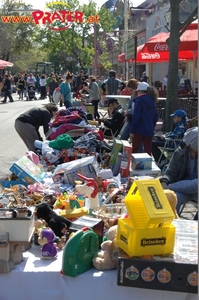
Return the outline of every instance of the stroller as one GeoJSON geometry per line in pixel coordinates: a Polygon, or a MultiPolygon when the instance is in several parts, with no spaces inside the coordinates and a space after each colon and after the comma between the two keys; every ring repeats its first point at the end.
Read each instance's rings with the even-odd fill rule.
{"type": "Polygon", "coordinates": [[[28,91],[27,100],[37,100],[35,93],[35,86],[31,85],[28,86],[28,91]]]}

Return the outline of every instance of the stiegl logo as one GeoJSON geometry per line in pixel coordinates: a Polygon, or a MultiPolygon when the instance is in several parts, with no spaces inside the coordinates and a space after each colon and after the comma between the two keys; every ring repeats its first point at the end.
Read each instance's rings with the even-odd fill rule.
{"type": "Polygon", "coordinates": [[[70,6],[64,2],[51,2],[45,7],[44,11],[40,10],[34,11],[31,12],[32,16],[1,16],[1,19],[3,23],[29,23],[33,22],[37,25],[45,25],[51,30],[60,31],[68,29],[71,25],[73,23],[91,23],[89,24],[99,23],[99,19],[98,15],[97,15],[86,17],[83,12],[70,10],[70,6]],[[51,11],[47,11],[48,8],[52,6],[57,6],[55,5],[59,5],[59,10],[56,10],[52,12],[51,11]],[[60,9],[60,6],[63,6],[63,9],[60,9]]]}

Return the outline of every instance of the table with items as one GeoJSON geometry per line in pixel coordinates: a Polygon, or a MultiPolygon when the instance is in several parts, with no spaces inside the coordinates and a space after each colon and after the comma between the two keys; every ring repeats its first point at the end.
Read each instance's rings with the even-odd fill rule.
{"type": "Polygon", "coordinates": [[[67,299],[112,299],[116,300],[139,299],[160,300],[158,299],[196,300],[198,284],[197,255],[198,254],[197,221],[178,219],[176,212],[177,197],[173,191],[163,189],[158,177],[162,174],[147,153],[132,153],[132,145],[127,142],[116,139],[111,149],[104,144],[99,132],[87,125],[87,131],[74,140],[66,133],[55,135],[58,123],[62,124],[66,120],[70,122],[69,131],[76,130],[75,125],[71,126],[72,119],[76,122],[80,119],[82,127],[85,123],[71,109],[72,114],[58,115],[51,133],[54,137],[47,141],[34,141],[41,150],[36,153],[30,151],[20,158],[10,167],[11,175],[0,184],[0,300],[67,299]],[[97,156],[96,149],[100,150],[97,156]]]}

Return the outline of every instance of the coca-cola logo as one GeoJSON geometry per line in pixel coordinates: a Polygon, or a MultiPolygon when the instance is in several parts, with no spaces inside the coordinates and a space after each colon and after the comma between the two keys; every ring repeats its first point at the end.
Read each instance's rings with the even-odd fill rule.
{"type": "Polygon", "coordinates": [[[141,53],[141,56],[143,60],[148,59],[152,59],[150,60],[156,59],[160,59],[160,54],[156,52],[154,53],[141,53]]]}
{"type": "Polygon", "coordinates": [[[155,51],[169,51],[169,49],[168,44],[164,43],[157,43],[156,45],[155,43],[154,50],[155,51]]]}

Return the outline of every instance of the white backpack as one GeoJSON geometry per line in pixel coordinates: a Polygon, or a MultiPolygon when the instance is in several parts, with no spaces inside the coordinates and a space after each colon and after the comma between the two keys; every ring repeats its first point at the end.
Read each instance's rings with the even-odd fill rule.
{"type": "Polygon", "coordinates": [[[61,98],[61,94],[60,89],[56,90],[58,89],[55,89],[52,96],[54,103],[58,104],[60,102],[61,98]]]}

